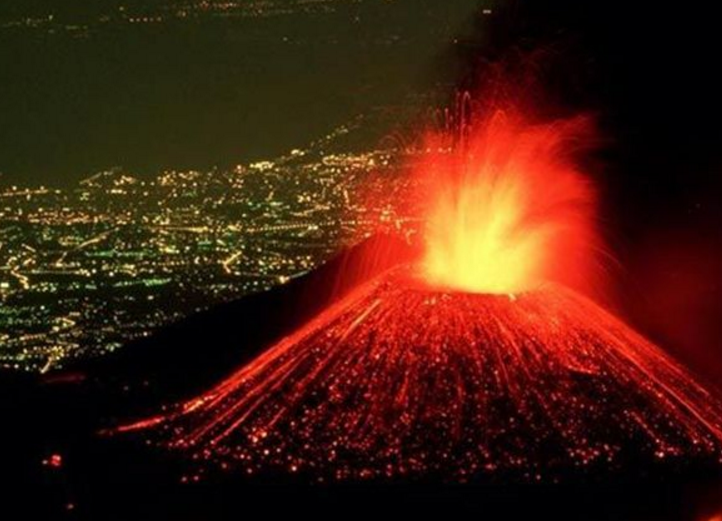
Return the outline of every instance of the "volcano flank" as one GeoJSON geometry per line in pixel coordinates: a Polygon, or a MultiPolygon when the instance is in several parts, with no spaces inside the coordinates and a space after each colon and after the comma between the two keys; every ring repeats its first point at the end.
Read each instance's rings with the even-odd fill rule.
{"type": "Polygon", "coordinates": [[[203,462],[243,467],[248,474],[269,469],[286,472],[308,472],[319,478],[351,479],[435,476],[456,481],[497,473],[512,474],[531,480],[553,478],[572,469],[610,468],[634,460],[654,461],[666,458],[718,457],[722,441],[722,409],[717,401],[662,351],[583,295],[552,282],[528,293],[501,295],[466,293],[429,287],[416,276],[417,268],[407,265],[392,269],[360,287],[199,398],[189,401],[176,413],[134,426],[158,424],[156,432],[171,446],[188,450],[203,462]]]}

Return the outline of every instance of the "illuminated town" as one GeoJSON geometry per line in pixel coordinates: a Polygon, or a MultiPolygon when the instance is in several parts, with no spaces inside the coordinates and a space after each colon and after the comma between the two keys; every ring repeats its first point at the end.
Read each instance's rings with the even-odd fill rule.
{"type": "Polygon", "coordinates": [[[194,0],[161,2],[151,5],[130,1],[118,5],[116,9],[106,9],[95,15],[74,16],[68,17],[55,14],[50,14],[0,19],[0,29],[31,29],[53,33],[64,32],[79,37],[86,36],[96,30],[112,25],[128,25],[158,24],[176,21],[203,19],[248,19],[278,16],[320,13],[333,11],[340,2],[336,0],[276,0],[230,1],[194,0]]]}
{"type": "MultiPolygon", "coordinates": [[[[408,145],[384,138],[421,106],[429,106],[429,90],[403,90],[399,97],[368,94],[367,103],[340,113],[329,112],[322,124],[286,138],[275,138],[268,128],[247,132],[272,120],[263,114],[243,120],[254,104],[293,107],[304,99],[286,101],[267,90],[277,79],[264,76],[265,58],[240,53],[239,49],[260,44],[266,53],[320,53],[333,63],[335,50],[348,31],[315,32],[313,23],[333,28],[342,23],[377,27],[373,22],[388,6],[338,0],[176,1],[151,2],[127,0],[70,8],[57,4],[0,7],[0,36],[6,43],[8,74],[21,79],[47,75],[37,94],[39,103],[68,115],[67,123],[77,129],[75,112],[89,113],[88,138],[121,145],[101,157],[90,158],[99,147],[78,136],[73,146],[54,147],[47,157],[40,142],[23,125],[33,123],[9,94],[0,99],[8,126],[20,125],[4,143],[28,140],[30,156],[0,166],[0,369],[47,372],[72,358],[100,355],[202,309],[280,284],[308,271],[343,248],[384,225],[402,226],[409,218],[400,218],[386,202],[395,197],[394,184],[404,177],[397,167],[408,145]],[[77,95],[76,74],[53,78],[55,50],[69,46],[76,51],[99,48],[112,41],[121,65],[109,76],[105,54],[77,58],[71,63],[97,64],[94,95],[77,95]],[[151,112],[174,95],[155,97],[162,88],[178,92],[170,112],[184,124],[159,127],[158,136],[144,122],[165,117],[151,112]],[[258,88],[246,92],[246,70],[226,67],[207,57],[227,50],[227,59],[250,59],[248,70],[257,75],[258,88]],[[186,63],[198,64],[196,102],[186,102],[186,63]],[[29,71],[12,58],[15,46],[38,46],[38,60],[28,59],[29,71]],[[153,59],[136,70],[135,38],[145,38],[153,59]],[[178,76],[169,75],[165,87],[154,86],[170,56],[178,58],[178,76]],[[213,117],[207,103],[219,96],[239,104],[213,117]],[[130,119],[105,120],[101,114],[113,107],[130,107],[130,119]],[[218,148],[199,142],[198,134],[224,136],[218,148]],[[203,44],[198,62],[189,62],[182,53],[203,44]],[[160,147],[138,155],[133,140],[160,147]],[[203,113],[180,115],[184,107],[205,105],[203,113]],[[274,30],[256,34],[255,24],[274,23],[274,30]],[[309,30],[291,30],[288,21],[304,21],[309,30]],[[133,92],[137,85],[150,85],[145,93],[133,92]],[[272,135],[267,141],[254,142],[255,135],[272,135]],[[215,88],[215,77],[222,78],[222,91],[215,88]],[[238,114],[221,123],[225,113],[238,114]],[[127,91],[128,100],[113,97],[127,91]],[[155,41],[171,42],[156,48],[155,41]]],[[[419,45],[415,31],[401,26],[380,27],[360,40],[349,38],[364,56],[368,45],[393,59],[400,49],[434,50],[456,26],[450,22],[426,25],[421,21],[424,45],[419,45]]],[[[454,7],[457,18],[468,10],[465,0],[454,7]]],[[[42,135],[66,136],[67,131],[43,129],[42,135]]],[[[42,126],[60,121],[52,116],[40,120],[42,126]]],[[[380,89],[392,91],[384,74],[380,89]]],[[[354,81],[379,82],[374,75],[354,81]]],[[[24,99],[29,89],[16,92],[24,99]]]]}
{"type": "Polygon", "coordinates": [[[149,181],[142,181],[116,168],[96,174],[69,190],[4,186],[0,192],[0,336],[0,365],[9,368],[44,372],[70,358],[108,353],[126,342],[209,306],[282,284],[325,261],[342,247],[378,230],[379,222],[399,228],[411,220],[395,214],[389,199],[395,196],[389,178],[393,159],[390,150],[361,153],[326,153],[330,142],[349,131],[344,126],[305,149],[296,149],[281,157],[238,166],[228,171],[168,171],[149,181]],[[387,175],[377,177],[371,174],[386,171],[387,175]]]}

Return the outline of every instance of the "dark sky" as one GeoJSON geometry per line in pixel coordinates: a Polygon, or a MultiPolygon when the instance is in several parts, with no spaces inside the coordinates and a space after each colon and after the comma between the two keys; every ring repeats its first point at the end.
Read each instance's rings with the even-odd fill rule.
{"type": "MultiPolygon", "coordinates": [[[[295,11],[288,15],[227,20],[211,17],[153,25],[106,24],[92,28],[86,36],[64,31],[0,29],[0,114],[4,115],[0,135],[0,168],[7,180],[20,184],[70,185],[98,170],[119,164],[137,175],[151,176],[165,168],[204,168],[229,165],[282,153],[322,136],[340,124],[379,105],[405,103],[412,91],[427,88],[437,57],[475,10],[475,0],[454,0],[442,3],[425,0],[367,0],[359,3],[340,0],[329,3],[337,9],[331,13],[295,11]]],[[[38,13],[55,12],[61,20],[91,20],[115,1],[93,3],[93,10],[81,2],[37,2],[28,9],[38,13]]],[[[130,2],[149,6],[158,2],[130,2]]]]}

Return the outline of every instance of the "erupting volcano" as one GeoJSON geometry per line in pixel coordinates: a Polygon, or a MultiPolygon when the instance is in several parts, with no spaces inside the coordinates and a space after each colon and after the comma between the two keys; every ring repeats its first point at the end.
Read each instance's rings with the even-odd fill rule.
{"type": "Polygon", "coordinates": [[[346,479],[414,477],[461,481],[497,473],[511,473],[526,479],[538,479],[580,468],[604,468],[634,461],[700,456],[718,459],[722,445],[722,406],[676,362],[582,293],[589,283],[599,245],[594,228],[594,190],[579,169],[576,156],[588,125],[584,118],[530,125],[512,111],[497,111],[480,123],[463,125],[461,134],[433,133],[415,167],[424,204],[424,253],[417,262],[401,264],[363,283],[290,336],[277,343],[212,390],[167,415],[135,426],[150,426],[172,447],[185,449],[201,460],[254,471],[304,472],[319,478],[346,479]]]}

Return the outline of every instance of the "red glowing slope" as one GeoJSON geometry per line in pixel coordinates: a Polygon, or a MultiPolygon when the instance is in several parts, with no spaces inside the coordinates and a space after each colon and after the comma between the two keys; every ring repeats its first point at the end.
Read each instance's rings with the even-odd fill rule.
{"type": "Polygon", "coordinates": [[[398,268],[366,284],[203,396],[186,404],[180,412],[160,420],[161,435],[171,446],[187,449],[204,461],[224,466],[235,463],[249,472],[272,469],[309,472],[320,477],[351,478],[441,475],[444,479],[461,480],[500,471],[518,472],[532,479],[583,466],[611,466],[632,454],[635,460],[707,455],[717,458],[722,444],[722,406],[656,347],[588,299],[561,286],[548,284],[538,290],[513,296],[438,291],[418,282],[408,268],[398,268]]]}

